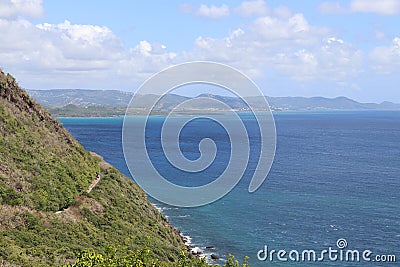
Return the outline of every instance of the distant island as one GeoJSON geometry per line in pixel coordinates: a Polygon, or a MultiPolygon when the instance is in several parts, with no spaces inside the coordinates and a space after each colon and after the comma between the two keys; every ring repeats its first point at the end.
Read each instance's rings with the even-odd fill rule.
{"type": "MultiPolygon", "coordinates": [[[[127,107],[134,93],[130,92],[115,90],[61,89],[52,89],[50,90],[27,90],[28,94],[50,111],[55,117],[101,117],[120,116],[124,115],[127,107]]],[[[272,97],[266,96],[272,111],[301,110],[400,110],[400,104],[398,104],[386,101],[381,103],[361,103],[343,96],[334,98],[316,97],[272,97]]],[[[164,96],[155,106],[153,110],[153,114],[166,114],[172,110],[175,106],[187,100],[205,97],[211,98],[222,101],[236,111],[248,111],[249,108],[244,101],[237,97],[225,96],[209,94],[202,94],[195,97],[190,97],[173,94],[169,94],[164,96]]],[[[222,113],[226,111],[211,105],[209,101],[198,101],[188,109],[180,110],[183,113],[222,113]]],[[[159,96],[150,94],[148,95],[141,95],[136,98],[135,110],[131,110],[131,114],[144,114],[147,108],[159,98],[159,96]]],[[[256,111],[264,109],[260,97],[248,97],[248,102],[256,111]]]]}

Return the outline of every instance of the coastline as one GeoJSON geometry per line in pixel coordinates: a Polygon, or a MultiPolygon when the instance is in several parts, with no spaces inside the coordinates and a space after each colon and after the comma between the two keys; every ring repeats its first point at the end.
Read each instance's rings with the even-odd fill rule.
{"type": "MultiPolygon", "coordinates": [[[[271,110],[273,115],[282,114],[295,114],[297,113],[302,114],[323,113],[321,114],[334,113],[348,113],[371,112],[400,112],[400,109],[392,109],[394,110],[388,109],[288,109],[286,110],[271,110]]],[[[55,114],[52,114],[53,117],[58,120],[67,119],[113,119],[118,118],[122,119],[126,116],[125,114],[119,115],[109,115],[101,116],[80,114],[75,116],[71,116],[55,114]]],[[[152,114],[148,117],[178,116],[193,115],[209,115],[211,113],[189,114],[191,113],[185,114],[173,114],[163,113],[161,114],[152,114]]],[[[133,117],[145,117],[145,114],[137,114],[133,115],[127,115],[133,117]]],[[[251,113],[250,111],[240,111],[239,114],[244,114],[251,113]]],[[[223,115],[227,113],[213,113],[211,114],[218,115],[223,115]]]]}
{"type": "Polygon", "coordinates": [[[184,244],[186,248],[186,252],[193,257],[204,258],[208,264],[215,264],[219,265],[218,261],[224,261],[224,259],[220,258],[215,251],[216,249],[214,246],[210,245],[196,245],[192,244],[192,239],[190,235],[186,234],[179,230],[173,225],[171,223],[168,218],[170,217],[163,212],[164,208],[161,207],[157,204],[150,202],[153,206],[155,208],[162,214],[166,217],[168,226],[178,235],[179,235],[184,244]]]}

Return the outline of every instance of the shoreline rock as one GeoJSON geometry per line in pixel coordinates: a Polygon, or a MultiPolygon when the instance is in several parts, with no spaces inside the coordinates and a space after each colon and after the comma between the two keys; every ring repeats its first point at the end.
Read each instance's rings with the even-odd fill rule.
{"type": "Polygon", "coordinates": [[[162,209],[156,206],[156,205],[152,203],[155,208],[162,214],[166,217],[165,219],[165,223],[170,227],[175,234],[179,235],[186,248],[186,251],[189,256],[193,256],[195,257],[202,258],[209,257],[210,260],[220,260],[219,256],[214,253],[208,254],[209,253],[204,253],[204,250],[212,251],[216,250],[214,246],[208,245],[202,248],[191,244],[191,237],[187,235],[185,235],[171,224],[168,220],[168,218],[163,214],[162,209]]]}

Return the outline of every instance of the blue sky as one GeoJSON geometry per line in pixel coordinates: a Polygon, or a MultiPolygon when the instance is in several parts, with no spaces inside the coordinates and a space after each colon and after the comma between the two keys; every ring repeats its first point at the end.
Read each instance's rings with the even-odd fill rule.
{"type": "Polygon", "coordinates": [[[240,70],[254,80],[267,96],[324,96],[328,97],[345,96],[364,102],[380,102],[386,100],[400,103],[400,0],[298,1],[216,1],[95,1],[59,0],[55,1],[27,0],[0,0],[0,67],[14,75],[23,87],[40,89],[61,88],[121,89],[133,91],[151,75],[169,66],[193,60],[208,60],[228,64],[240,70]]]}

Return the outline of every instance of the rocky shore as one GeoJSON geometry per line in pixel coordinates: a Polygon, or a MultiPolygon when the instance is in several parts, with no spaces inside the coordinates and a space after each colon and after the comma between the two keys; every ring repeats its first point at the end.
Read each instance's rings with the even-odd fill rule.
{"type": "MultiPolygon", "coordinates": [[[[215,251],[215,247],[213,246],[208,245],[204,247],[200,247],[192,245],[192,240],[190,236],[189,235],[185,235],[180,231],[173,226],[168,220],[167,222],[168,226],[178,235],[182,238],[181,239],[185,245],[187,253],[195,257],[203,258],[207,259],[205,260],[210,263],[214,261],[220,260],[220,257],[215,253],[212,252],[215,251]]],[[[159,207],[155,204],[152,205],[160,212],[163,213],[161,208],[159,207]]]]}

